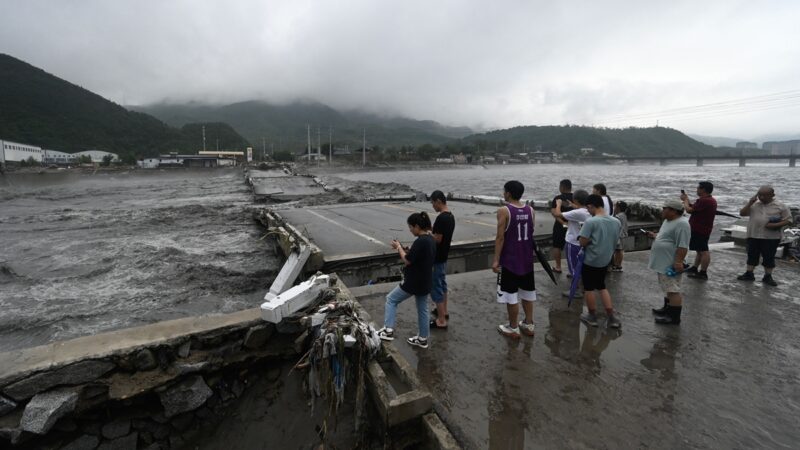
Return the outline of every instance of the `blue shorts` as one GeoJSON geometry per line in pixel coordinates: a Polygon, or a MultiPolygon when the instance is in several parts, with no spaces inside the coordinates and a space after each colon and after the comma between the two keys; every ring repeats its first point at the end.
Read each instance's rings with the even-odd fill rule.
{"type": "Polygon", "coordinates": [[[447,262],[433,264],[433,275],[432,286],[430,296],[434,303],[441,303],[445,298],[445,294],[447,293],[446,270],[447,262]]]}

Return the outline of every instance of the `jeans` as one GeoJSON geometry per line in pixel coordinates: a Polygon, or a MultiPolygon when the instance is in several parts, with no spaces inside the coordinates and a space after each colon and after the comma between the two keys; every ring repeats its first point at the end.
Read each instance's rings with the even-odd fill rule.
{"type": "Polygon", "coordinates": [[[433,268],[433,276],[432,287],[430,296],[434,303],[440,303],[444,300],[444,296],[447,292],[446,273],[446,261],[441,263],[434,263],[433,268]]]}
{"type": "Polygon", "coordinates": [[[406,292],[397,285],[386,297],[384,323],[385,328],[394,328],[396,323],[396,311],[399,304],[410,297],[415,296],[418,319],[419,337],[424,338],[428,338],[429,334],[429,312],[427,308],[427,301],[428,295],[413,295],[406,292]]]}

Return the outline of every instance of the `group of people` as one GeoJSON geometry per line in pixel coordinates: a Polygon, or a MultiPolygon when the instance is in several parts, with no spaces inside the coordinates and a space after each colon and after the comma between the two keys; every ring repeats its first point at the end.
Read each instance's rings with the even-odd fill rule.
{"type": "MultiPolygon", "coordinates": [[[[554,260],[553,272],[562,273],[562,254],[567,262],[568,276],[581,278],[586,309],[579,318],[588,326],[598,327],[597,295],[605,312],[607,328],[621,328],[621,322],[615,312],[611,296],[606,286],[607,272],[622,272],[625,239],[628,235],[627,206],[624,201],[612,202],[603,184],[594,184],[592,194],[584,190],[572,191],[571,180],[560,181],[559,193],[550,204],[554,219],[552,256],[554,260]]],[[[377,332],[382,340],[394,340],[397,305],[410,297],[415,296],[418,316],[418,334],[407,339],[408,344],[423,348],[428,348],[430,328],[446,329],[448,325],[446,266],[455,225],[455,220],[443,191],[436,190],[430,196],[432,207],[438,214],[433,226],[426,212],[412,213],[407,220],[409,230],[416,238],[409,249],[395,239],[390,243],[404,263],[403,281],[387,295],[383,328],[377,332]],[[429,294],[436,307],[429,314],[427,302],[429,294]]],[[[653,240],[648,267],[657,273],[658,283],[664,295],[663,306],[652,309],[656,324],[675,325],[680,324],[682,307],[681,283],[683,274],[698,280],[707,280],[711,258],[708,244],[717,211],[717,201],[712,195],[714,187],[710,181],[700,181],[696,190],[697,197],[694,201],[682,190],[679,199],[667,200],[662,206],[662,223],[658,232],[645,232],[653,240]],[[684,263],[689,250],[697,252],[693,263],[690,267],[684,263]]],[[[503,186],[504,205],[496,211],[497,223],[492,269],[497,275],[497,302],[506,305],[507,322],[498,326],[499,333],[512,338],[535,335],[533,303],[536,299],[534,272],[534,256],[536,252],[534,237],[535,212],[531,205],[523,202],[524,184],[513,179],[503,186]],[[520,302],[524,316],[520,321],[520,302]]],[[[747,271],[737,279],[744,281],[755,281],[754,269],[760,262],[766,270],[761,282],[770,286],[778,285],[772,275],[782,227],[791,223],[789,208],[774,199],[774,188],[763,185],[741,210],[740,215],[749,217],[747,232],[747,271]]]]}

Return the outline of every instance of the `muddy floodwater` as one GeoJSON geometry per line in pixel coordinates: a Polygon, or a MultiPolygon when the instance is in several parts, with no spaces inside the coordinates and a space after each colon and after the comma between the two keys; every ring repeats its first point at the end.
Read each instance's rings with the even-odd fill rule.
{"type": "Polygon", "coordinates": [[[268,242],[259,240],[263,232],[251,218],[252,198],[239,170],[167,171],[82,174],[73,172],[0,175],[0,352],[93,333],[198,314],[223,313],[257,306],[281,264],[268,242]]]}

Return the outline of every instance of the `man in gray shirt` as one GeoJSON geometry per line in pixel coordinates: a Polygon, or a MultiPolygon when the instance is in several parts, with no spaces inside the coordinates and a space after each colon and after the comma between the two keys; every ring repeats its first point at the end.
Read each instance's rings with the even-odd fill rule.
{"type": "Polygon", "coordinates": [[[757,192],[740,211],[740,216],[749,216],[747,231],[747,271],[736,279],[744,281],[754,281],[755,279],[753,271],[758,264],[760,258],[765,272],[762,283],[772,286],[777,286],[777,282],[773,279],[772,274],[775,264],[775,254],[782,238],[782,227],[791,224],[791,217],[788,207],[774,199],[775,195],[774,189],[770,186],[762,186],[757,192]]]}
{"type": "Polygon", "coordinates": [[[656,323],[678,325],[681,319],[682,301],[680,286],[684,266],[683,262],[688,250],[691,233],[691,228],[687,219],[683,217],[684,207],[683,202],[676,200],[670,200],[664,203],[662,211],[663,222],[658,234],[648,231],[648,236],[655,239],[651,248],[649,263],[649,268],[657,272],[659,285],[664,293],[665,297],[664,307],[660,309],[653,309],[656,323]]]}

